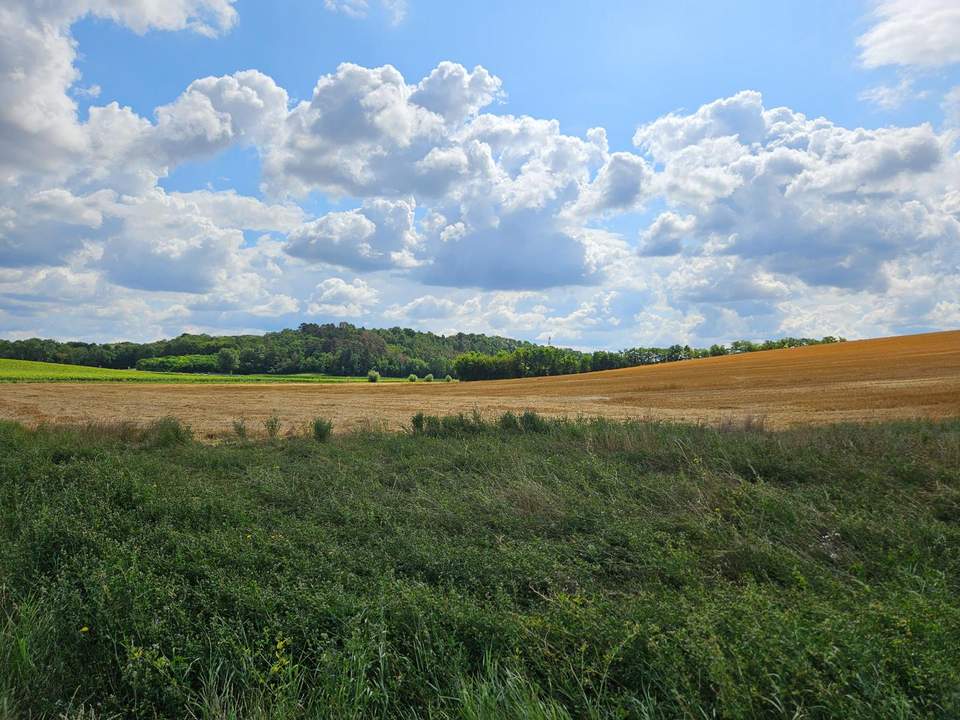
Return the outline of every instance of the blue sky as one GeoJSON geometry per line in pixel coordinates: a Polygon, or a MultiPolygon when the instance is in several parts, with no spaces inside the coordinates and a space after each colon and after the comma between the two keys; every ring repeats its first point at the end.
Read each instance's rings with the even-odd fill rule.
{"type": "Polygon", "coordinates": [[[666,341],[708,342],[795,334],[869,336],[960,326],[960,175],[956,127],[960,122],[960,9],[950,0],[755,2],[513,2],[172,0],[160,6],[111,0],[57,0],[44,6],[17,0],[0,20],[0,33],[11,46],[0,90],[9,101],[0,114],[0,169],[8,185],[0,196],[0,335],[146,339],[188,331],[265,331],[310,320],[491,332],[584,347],[616,347],[666,341]]]}

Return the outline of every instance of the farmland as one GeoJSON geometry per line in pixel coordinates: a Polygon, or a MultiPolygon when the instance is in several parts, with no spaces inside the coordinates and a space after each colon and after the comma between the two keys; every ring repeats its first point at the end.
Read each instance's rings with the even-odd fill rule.
{"type": "MultiPolygon", "coordinates": [[[[276,375],[260,374],[238,375],[155,372],[135,370],[122,370],[53,363],[5,359],[0,359],[0,383],[26,382],[30,383],[61,382],[99,382],[196,384],[211,383],[283,383],[287,382],[304,383],[326,383],[367,382],[367,377],[348,377],[319,374],[306,374],[276,375]]],[[[398,381],[393,378],[380,378],[385,382],[398,381]]]]}
{"type": "Polygon", "coordinates": [[[133,383],[99,370],[86,379],[0,383],[0,483],[0,718],[436,718],[570,719],[747,717],[948,718],[960,711],[960,333],[941,333],[737,355],[581,375],[477,383],[133,383]]]}
{"type": "MultiPolygon", "coordinates": [[[[960,414],[960,332],[946,332],[769,351],[577,375],[470,383],[316,384],[296,383],[246,382],[218,383],[215,376],[192,376],[203,384],[107,383],[44,384],[40,383],[0,383],[0,417],[29,423],[128,420],[144,423],[168,415],[187,421],[200,436],[213,438],[229,432],[233,421],[242,418],[256,428],[273,416],[289,431],[295,431],[318,414],[331,419],[338,431],[371,426],[398,429],[408,425],[410,416],[419,411],[440,415],[477,410],[486,415],[530,409],[549,416],[599,416],[617,419],[648,418],[714,423],[761,418],[769,428],[838,422],[952,417],[960,414]]],[[[86,369],[63,365],[81,373],[86,369]]]]}

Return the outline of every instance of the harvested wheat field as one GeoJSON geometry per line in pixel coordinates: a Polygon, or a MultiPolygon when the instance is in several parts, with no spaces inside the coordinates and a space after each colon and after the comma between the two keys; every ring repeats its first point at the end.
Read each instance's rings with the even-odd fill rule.
{"type": "Polygon", "coordinates": [[[146,422],[169,414],[188,422],[202,437],[213,438],[231,431],[233,421],[243,417],[251,431],[262,427],[263,420],[275,415],[288,430],[298,430],[315,416],[328,417],[340,430],[367,425],[401,428],[418,411],[433,414],[479,411],[488,414],[531,409],[550,416],[604,416],[616,418],[649,418],[715,423],[762,419],[768,428],[847,421],[960,416],[960,331],[953,331],[769,351],[577,375],[468,383],[318,384],[196,385],[68,383],[25,383],[0,385],[0,417],[36,424],[50,422],[123,421],[146,422]]]}

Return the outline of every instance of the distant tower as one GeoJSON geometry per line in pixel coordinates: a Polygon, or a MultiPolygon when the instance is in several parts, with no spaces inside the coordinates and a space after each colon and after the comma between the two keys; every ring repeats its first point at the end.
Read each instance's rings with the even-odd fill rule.
{"type": "Polygon", "coordinates": [[[552,346],[552,336],[548,336],[548,346],[552,346]]]}

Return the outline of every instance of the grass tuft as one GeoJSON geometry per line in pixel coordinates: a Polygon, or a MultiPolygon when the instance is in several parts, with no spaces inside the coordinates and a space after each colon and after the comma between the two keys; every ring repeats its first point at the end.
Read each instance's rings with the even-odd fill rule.
{"type": "Polygon", "coordinates": [[[324,442],[329,439],[332,433],[333,425],[332,421],[322,417],[315,417],[311,423],[311,427],[313,439],[319,442],[324,442]]]}

